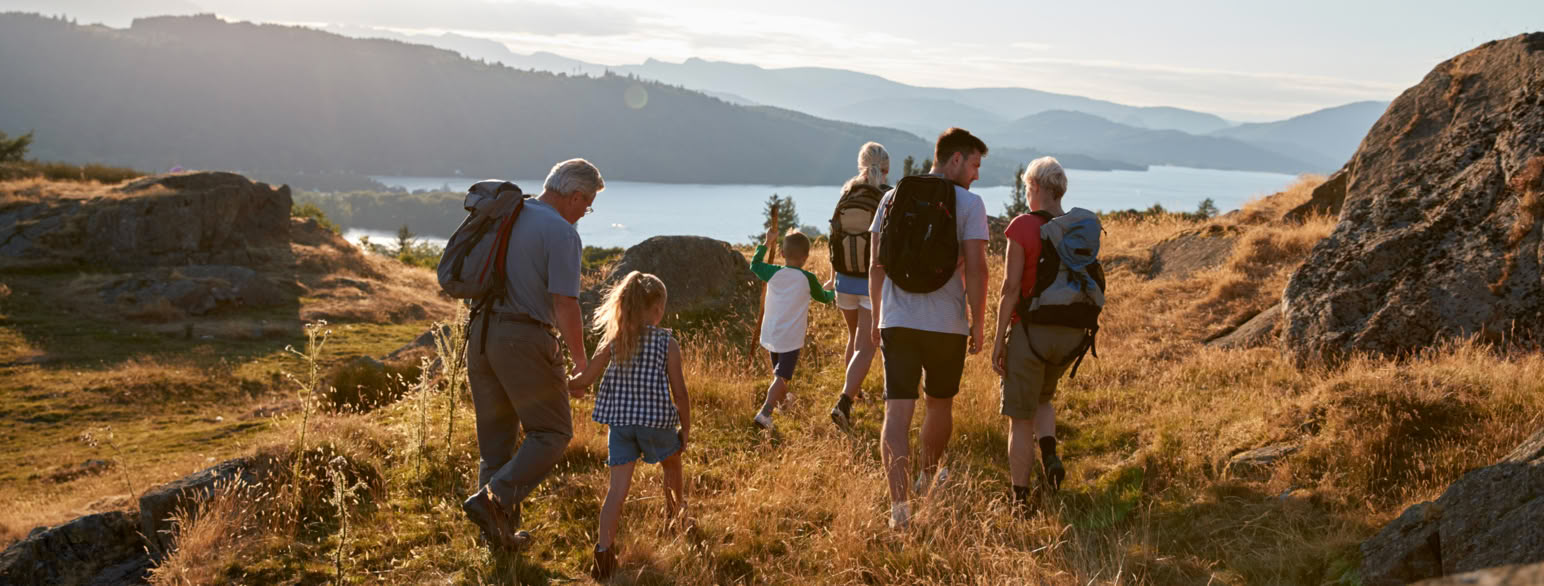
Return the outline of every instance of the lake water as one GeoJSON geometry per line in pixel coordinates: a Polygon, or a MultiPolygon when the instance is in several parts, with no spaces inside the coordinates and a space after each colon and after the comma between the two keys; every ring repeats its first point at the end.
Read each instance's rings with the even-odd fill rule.
{"type": "MultiPolygon", "coordinates": [[[[761,232],[764,204],[770,195],[793,197],[801,224],[815,226],[824,231],[839,195],[839,186],[703,185],[610,181],[593,206],[595,211],[576,225],[586,246],[630,246],[656,235],[701,235],[732,242],[746,242],[749,235],[761,232]]],[[[1280,191],[1296,180],[1296,176],[1273,173],[1211,170],[1160,166],[1144,171],[1100,171],[1068,170],[1069,188],[1064,204],[1102,211],[1147,208],[1156,203],[1175,211],[1192,211],[1209,197],[1222,212],[1234,209],[1255,198],[1280,191]]],[[[412,190],[449,188],[460,192],[476,180],[468,178],[374,176],[383,184],[412,190]]],[[[1011,195],[1011,185],[972,189],[984,198],[989,214],[1000,214],[1011,195]]],[[[349,229],[346,236],[356,242],[360,234],[382,243],[395,242],[394,232],[349,229]]],[[[527,193],[540,191],[542,179],[515,180],[527,193]]],[[[442,245],[447,234],[425,234],[424,238],[442,245]]]]}

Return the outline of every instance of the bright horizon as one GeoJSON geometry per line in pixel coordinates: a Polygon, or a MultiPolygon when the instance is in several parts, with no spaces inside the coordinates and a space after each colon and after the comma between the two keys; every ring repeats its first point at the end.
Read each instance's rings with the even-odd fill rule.
{"type": "Polygon", "coordinates": [[[632,65],[651,58],[675,63],[691,58],[751,64],[769,68],[818,67],[854,70],[913,85],[951,88],[1020,87],[1076,95],[1137,106],[1169,106],[1212,113],[1237,122],[1272,121],[1361,100],[1391,100],[1442,61],[1482,43],[1544,28],[1544,3],[1525,0],[1475,2],[1460,10],[1441,2],[1334,2],[1314,0],[1289,5],[1194,1],[1178,3],[1109,2],[1094,6],[1070,2],[965,2],[936,12],[936,3],[897,1],[875,11],[874,5],[788,0],[775,5],[728,5],[700,0],[661,0],[644,5],[618,0],[559,2],[356,0],[250,2],[245,0],[0,0],[0,10],[33,11],[122,27],[138,16],[211,12],[229,20],[381,29],[411,35],[452,33],[500,42],[516,53],[548,52],[601,65],[632,65]]]}

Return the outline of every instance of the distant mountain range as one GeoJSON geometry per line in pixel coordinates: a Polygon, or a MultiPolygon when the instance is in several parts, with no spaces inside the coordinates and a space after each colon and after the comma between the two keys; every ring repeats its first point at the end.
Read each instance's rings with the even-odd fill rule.
{"type": "MultiPolygon", "coordinates": [[[[358,40],[308,28],[224,22],[209,16],[143,18],[127,29],[112,29],[29,15],[9,14],[0,18],[0,130],[13,134],[36,130],[33,155],[41,159],[102,162],[152,170],[180,167],[245,171],[256,176],[310,174],[542,177],[556,161],[577,156],[589,157],[612,179],[675,183],[838,184],[854,174],[856,151],[867,140],[881,141],[893,152],[897,172],[905,155],[920,161],[931,154],[931,143],[903,131],[821,119],[801,112],[765,106],[739,106],[690,90],[614,75],[593,78],[524,71],[474,61],[441,49],[386,40],[358,40]]],[[[982,180],[998,184],[1011,181],[1014,167],[1040,152],[1003,151],[1013,156],[991,157],[982,180]]],[[[1133,167],[1068,154],[1068,166],[1101,169],[1133,167]]]]}
{"type": "Polygon", "coordinates": [[[946,89],[914,86],[859,72],[825,68],[766,69],[758,66],[692,59],[676,64],[650,59],[639,65],[605,66],[545,53],[522,55],[497,42],[458,35],[408,35],[375,29],[333,28],[351,36],[378,36],[455,50],[471,58],[502,63],[515,68],[583,75],[621,73],[693,89],[735,104],[776,106],[835,120],[905,130],[926,139],[953,125],[999,140],[1003,146],[1076,153],[1140,165],[1171,165],[1292,173],[1333,171],[1345,162],[1388,102],[1358,102],[1275,122],[1236,125],[1213,114],[1168,107],[1137,107],[1083,97],[1021,88],[946,89]],[[1055,131],[1042,137],[1025,133],[1037,130],[1055,131]],[[1083,117],[1067,117],[1055,112],[1088,114],[1083,117]]]}
{"type": "Polygon", "coordinates": [[[1365,101],[1317,111],[1277,122],[1245,124],[1212,132],[1212,136],[1236,139],[1303,160],[1320,169],[1337,169],[1349,160],[1372,125],[1387,109],[1389,102],[1365,101]]]}
{"type": "Polygon", "coordinates": [[[412,42],[352,38],[303,27],[224,22],[211,16],[145,18],[122,30],[30,15],[4,14],[0,20],[0,132],[37,132],[33,155],[45,159],[126,165],[151,170],[181,167],[247,171],[258,176],[319,174],[540,177],[556,160],[585,155],[616,179],[679,183],[836,184],[851,175],[857,146],[874,139],[890,148],[897,171],[906,155],[921,161],[931,155],[931,137],[948,124],[972,128],[993,147],[982,174],[983,184],[1007,184],[1017,166],[1044,154],[1054,154],[1069,168],[1104,170],[1163,165],[1288,172],[1327,171],[1339,166],[1382,108],[1378,103],[1354,104],[1274,123],[1233,126],[1216,116],[1170,108],[1138,108],[1074,96],[1011,88],[960,90],[915,87],[856,72],[820,68],[774,69],[697,60],[608,68],[550,54],[517,55],[500,43],[462,36],[402,37],[412,42]],[[456,52],[421,45],[431,41],[456,52]],[[1015,109],[1033,112],[1008,118],[1015,109]]]}

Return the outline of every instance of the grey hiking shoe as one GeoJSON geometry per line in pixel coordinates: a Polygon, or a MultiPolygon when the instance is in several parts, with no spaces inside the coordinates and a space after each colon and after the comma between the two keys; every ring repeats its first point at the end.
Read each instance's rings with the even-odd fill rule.
{"type": "Polygon", "coordinates": [[[830,416],[834,424],[843,431],[850,433],[852,430],[852,424],[850,412],[850,407],[847,409],[843,409],[843,404],[839,401],[838,404],[831,409],[830,416]]]}

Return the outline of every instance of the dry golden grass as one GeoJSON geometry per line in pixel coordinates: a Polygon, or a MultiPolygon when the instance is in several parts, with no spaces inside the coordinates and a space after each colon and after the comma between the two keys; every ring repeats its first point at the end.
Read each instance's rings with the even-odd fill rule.
{"type": "MultiPolygon", "coordinates": [[[[1086,361],[1076,379],[1064,382],[1056,402],[1068,484],[1032,518],[1016,518],[1007,505],[1006,424],[998,414],[997,380],[982,355],[970,357],[955,406],[954,438],[945,462],[951,478],[917,503],[914,528],[899,534],[885,527],[887,508],[877,444],[882,406],[873,400],[855,406],[856,432],[838,433],[826,413],[840,386],[845,330],[834,308],[812,309],[810,337],[792,390],[797,398],[772,435],[758,432],[749,423],[770,375],[759,352],[714,330],[683,337],[696,425],[685,461],[692,528],[683,532],[665,527],[658,466],[639,466],[619,537],[622,567],[615,584],[829,583],[834,584],[1298,584],[1357,583],[1358,544],[1409,504],[1434,497],[1467,469],[1490,463],[1544,423],[1544,355],[1503,352],[1458,340],[1400,362],[1358,357],[1335,369],[1296,369],[1273,349],[1221,350],[1199,341],[1238,317],[1274,303],[1288,274],[1333,222],[1325,217],[1296,224],[1223,218],[1245,230],[1226,265],[1185,279],[1146,280],[1130,267],[1114,268],[1097,358],[1086,361]],[[1280,441],[1301,447],[1261,475],[1236,475],[1227,468],[1231,455],[1280,441]]],[[[320,415],[309,437],[383,473],[382,486],[357,511],[348,543],[340,543],[335,522],[266,525],[238,548],[212,545],[239,534],[237,516],[210,515],[163,574],[253,583],[330,581],[339,545],[355,552],[344,581],[400,583],[586,583],[597,513],[607,484],[605,427],[589,421],[589,401],[574,402],[575,438],[552,475],[526,504],[524,525],[538,536],[534,549],[519,557],[492,554],[479,545],[451,495],[466,494],[475,476],[476,446],[468,397],[459,397],[456,432],[446,439],[447,397],[436,391],[362,415],[320,415]]],[[[1153,244],[1199,225],[1170,219],[1107,223],[1106,254],[1141,259],[1153,244]]],[[[1312,189],[1310,179],[1283,198],[1252,203],[1248,211],[1263,216],[1287,209],[1312,189]]],[[[880,395],[878,359],[864,390],[880,395]]],[[[809,270],[827,274],[823,251],[816,250],[809,270]]],[[[1000,279],[1001,259],[992,259],[992,286],[1000,279]]],[[[335,333],[339,343],[361,334],[356,330],[335,333]]],[[[292,418],[274,428],[292,430],[292,418]]]]}

